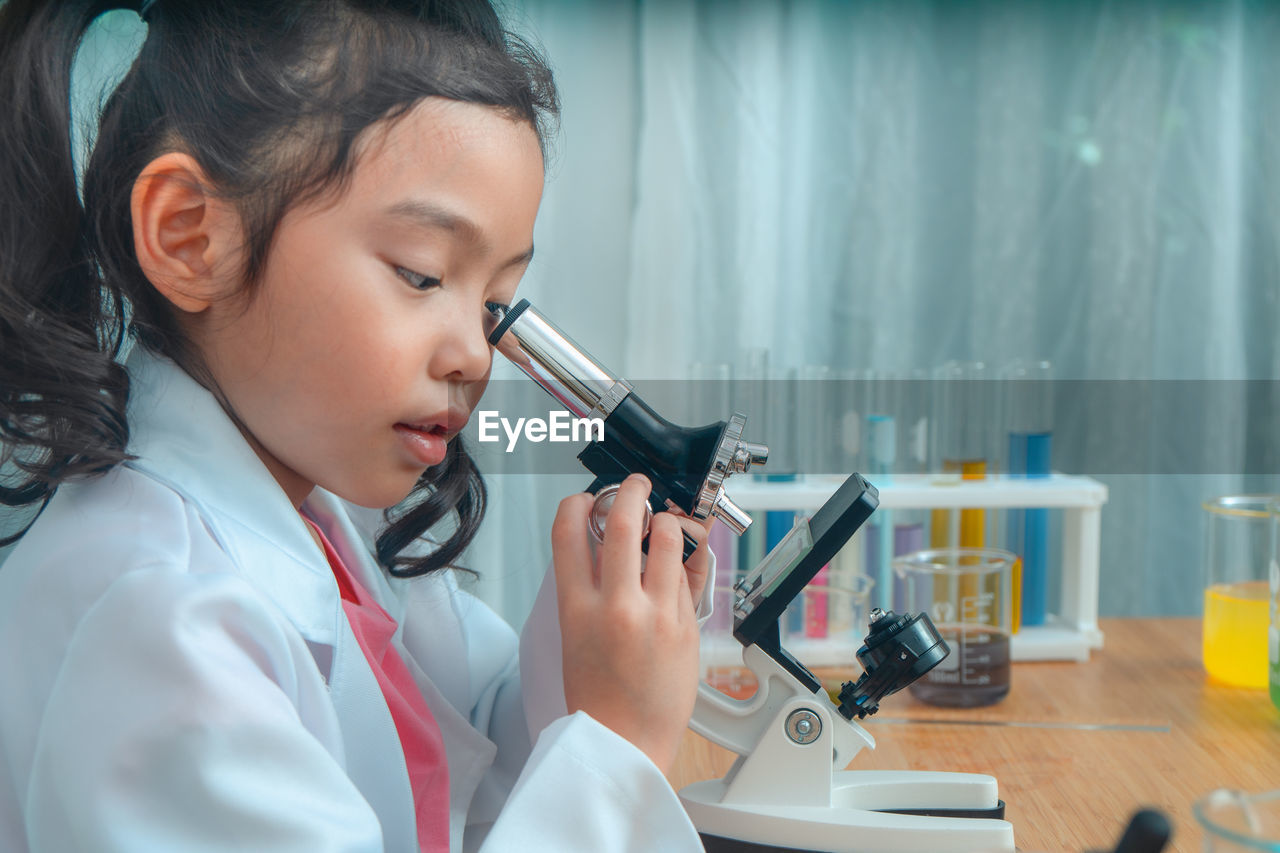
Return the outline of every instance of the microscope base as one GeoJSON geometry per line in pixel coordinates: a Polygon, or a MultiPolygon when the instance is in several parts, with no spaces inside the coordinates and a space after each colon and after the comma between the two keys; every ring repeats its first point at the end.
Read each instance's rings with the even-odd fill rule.
{"type": "Polygon", "coordinates": [[[783,847],[725,838],[718,836],[700,833],[700,838],[704,846],[705,853],[824,853],[808,848],[783,847]]]}
{"type": "Polygon", "coordinates": [[[770,851],[827,851],[831,853],[977,853],[981,851],[1015,851],[1011,823],[994,818],[1004,810],[996,794],[996,781],[986,775],[918,771],[843,771],[832,774],[831,807],[723,802],[726,786],[722,779],[691,784],[680,792],[681,800],[706,843],[708,852],[763,853],[770,851]],[[958,811],[990,815],[978,818],[897,813],[890,808],[905,812],[958,811]]]}

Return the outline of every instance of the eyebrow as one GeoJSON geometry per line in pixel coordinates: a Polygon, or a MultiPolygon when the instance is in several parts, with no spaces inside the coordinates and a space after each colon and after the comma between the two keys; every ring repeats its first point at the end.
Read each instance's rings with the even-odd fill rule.
{"type": "MultiPolygon", "coordinates": [[[[449,231],[476,245],[486,254],[489,250],[489,244],[484,238],[481,228],[473,221],[454,212],[430,203],[416,200],[405,200],[392,205],[385,210],[386,215],[421,227],[449,231]]],[[[532,243],[527,250],[513,257],[502,265],[506,268],[530,263],[534,255],[534,247],[532,243]]]]}

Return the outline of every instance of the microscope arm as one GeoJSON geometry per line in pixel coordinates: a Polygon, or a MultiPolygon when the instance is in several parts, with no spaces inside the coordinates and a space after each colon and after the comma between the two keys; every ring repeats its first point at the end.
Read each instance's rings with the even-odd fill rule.
{"type": "MultiPolygon", "coordinates": [[[[823,691],[809,692],[794,676],[756,645],[743,648],[743,663],[755,674],[758,684],[756,692],[748,699],[738,700],[727,696],[704,682],[700,684],[690,728],[715,743],[741,756],[751,755],[774,722],[779,711],[794,699],[808,699],[819,706],[835,708],[823,691]]],[[[858,724],[833,713],[834,744],[833,768],[845,767],[862,748],[875,748],[875,739],[858,724]]]]}

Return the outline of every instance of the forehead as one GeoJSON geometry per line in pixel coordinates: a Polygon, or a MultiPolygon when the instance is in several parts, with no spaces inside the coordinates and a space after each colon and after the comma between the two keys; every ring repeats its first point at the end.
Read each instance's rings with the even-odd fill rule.
{"type": "Polygon", "coordinates": [[[512,118],[496,108],[435,97],[422,100],[401,117],[372,126],[361,138],[355,152],[356,164],[349,187],[353,202],[389,207],[400,201],[429,194],[446,196],[462,203],[469,196],[477,196],[478,203],[506,187],[514,196],[536,189],[540,196],[543,178],[543,161],[538,137],[530,123],[512,118]]]}

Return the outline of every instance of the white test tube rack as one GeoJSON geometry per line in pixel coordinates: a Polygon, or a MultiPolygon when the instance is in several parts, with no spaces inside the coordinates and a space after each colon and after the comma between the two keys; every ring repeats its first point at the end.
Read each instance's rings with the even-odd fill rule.
{"type": "MultiPolygon", "coordinates": [[[[1059,609],[1043,625],[1023,626],[1012,638],[1011,655],[1014,662],[1042,660],[1087,661],[1091,650],[1103,647],[1103,634],[1097,623],[1099,579],[1101,509],[1108,497],[1107,487],[1089,477],[1055,474],[1045,479],[1031,479],[994,475],[982,480],[957,480],[940,482],[937,475],[897,475],[874,484],[879,491],[880,509],[1046,509],[1063,511],[1059,609]]],[[[773,510],[814,511],[831,497],[844,479],[838,476],[807,475],[792,481],[771,482],[739,478],[728,481],[727,488],[733,500],[747,512],[773,510]]],[[[803,640],[804,649],[787,647],[804,663],[821,667],[835,661],[853,662],[857,641],[848,637],[835,637],[824,640],[803,640]],[[852,645],[848,650],[836,646],[852,645]]],[[[718,643],[704,649],[704,664],[720,664],[718,643]]],[[[859,547],[858,537],[845,547],[859,547]]]]}

